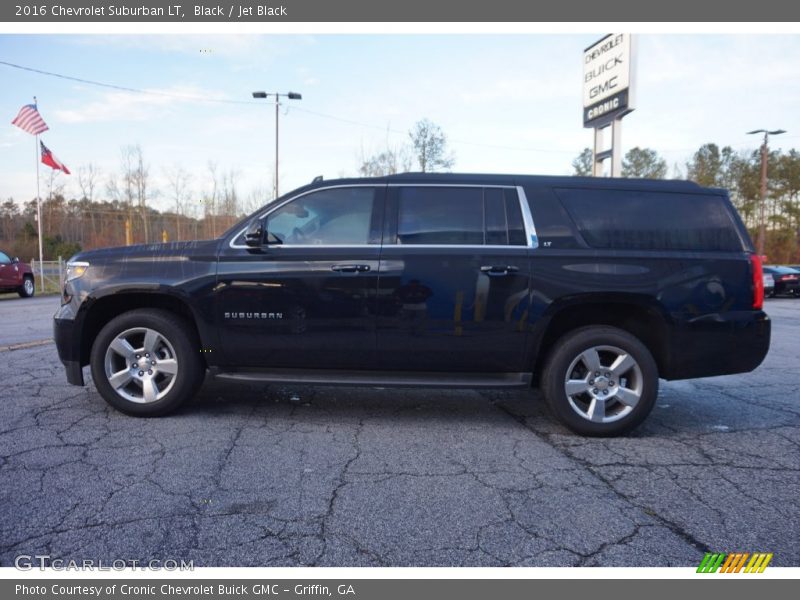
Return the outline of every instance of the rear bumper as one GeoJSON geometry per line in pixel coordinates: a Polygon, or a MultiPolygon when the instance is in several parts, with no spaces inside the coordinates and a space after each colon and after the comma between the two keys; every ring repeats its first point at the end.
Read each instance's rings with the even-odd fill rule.
{"type": "Polygon", "coordinates": [[[800,282],[795,280],[789,281],[776,282],[774,289],[775,293],[794,293],[800,290],[800,282]]]}
{"type": "Polygon", "coordinates": [[[668,366],[662,376],[666,379],[684,379],[750,372],[761,364],[768,353],[771,333],[771,321],[764,311],[743,311],[709,315],[687,321],[673,330],[671,337],[668,366]]]}
{"type": "Polygon", "coordinates": [[[84,386],[83,370],[80,360],[80,349],[79,340],[75,330],[75,324],[74,320],[68,319],[62,319],[54,318],[54,339],[59,357],[62,363],[65,367],[67,380],[71,385],[84,386]]]}

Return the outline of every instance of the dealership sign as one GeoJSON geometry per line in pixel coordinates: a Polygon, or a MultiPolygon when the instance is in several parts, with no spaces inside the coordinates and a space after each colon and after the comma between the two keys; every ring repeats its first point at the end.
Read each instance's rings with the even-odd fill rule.
{"type": "Polygon", "coordinates": [[[609,34],[585,50],[583,57],[583,116],[584,126],[593,128],[602,127],[633,110],[633,46],[631,34],[609,34]]]}

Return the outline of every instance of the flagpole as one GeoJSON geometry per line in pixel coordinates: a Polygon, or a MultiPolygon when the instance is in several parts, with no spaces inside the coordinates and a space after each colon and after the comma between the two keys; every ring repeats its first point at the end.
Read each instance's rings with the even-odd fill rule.
{"type": "MultiPolygon", "coordinates": [[[[39,140],[39,135],[36,133],[35,140],[36,170],[37,204],[38,245],[39,253],[39,271],[40,287],[41,293],[44,293],[43,254],[42,229],[42,221],[40,195],[40,184],[39,165],[40,161],[39,140]]],[[[37,100],[34,95],[34,106],[37,107],[37,100]]]]}

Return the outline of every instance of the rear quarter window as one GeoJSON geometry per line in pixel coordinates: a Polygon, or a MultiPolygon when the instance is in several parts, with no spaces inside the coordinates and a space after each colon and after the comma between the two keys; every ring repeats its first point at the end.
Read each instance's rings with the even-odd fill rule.
{"type": "Polygon", "coordinates": [[[699,194],[606,189],[598,190],[563,188],[555,192],[589,247],[605,249],[707,251],[742,251],[744,247],[728,208],[722,196],[714,194],[699,194]]]}

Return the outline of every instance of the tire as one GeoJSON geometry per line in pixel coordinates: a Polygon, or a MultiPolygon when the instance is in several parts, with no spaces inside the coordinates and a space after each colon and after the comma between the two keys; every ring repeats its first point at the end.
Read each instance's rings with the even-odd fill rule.
{"type": "Polygon", "coordinates": [[[95,340],[90,355],[92,377],[99,392],[109,405],[128,415],[143,417],[162,416],[174,411],[185,401],[194,395],[202,383],[205,369],[199,352],[200,344],[190,323],[175,313],[158,309],[137,309],[117,316],[104,326],[95,340]]]}
{"type": "Polygon", "coordinates": [[[18,295],[23,298],[33,297],[35,293],[35,288],[33,276],[27,275],[23,279],[23,283],[18,289],[18,295]]]}
{"type": "Polygon", "coordinates": [[[557,419],[574,432],[584,436],[603,437],[618,436],[632,431],[646,418],[654,406],[658,390],[658,370],[652,355],[640,340],[624,330],[608,326],[591,326],[574,330],[560,339],[548,357],[541,378],[541,390],[551,411],[557,419]]]}

